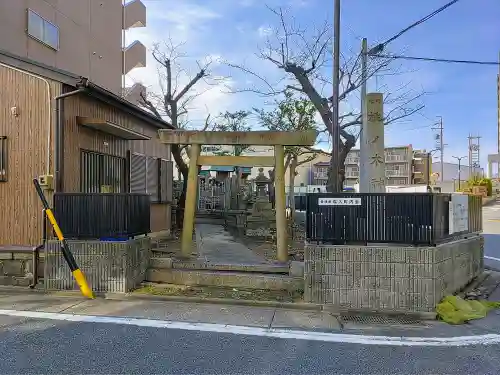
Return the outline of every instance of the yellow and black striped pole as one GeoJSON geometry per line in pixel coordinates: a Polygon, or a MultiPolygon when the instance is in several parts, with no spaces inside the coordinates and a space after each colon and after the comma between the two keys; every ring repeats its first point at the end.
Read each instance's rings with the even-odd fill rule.
{"type": "Polygon", "coordinates": [[[34,179],[33,182],[40,199],[44,208],[45,214],[52,225],[58,239],[61,243],[61,249],[64,257],[83,295],[89,298],[94,298],[93,292],[89,286],[84,275],[78,266],[72,254],[60,228],[51,209],[45,196],[37,179],[34,179]]]}

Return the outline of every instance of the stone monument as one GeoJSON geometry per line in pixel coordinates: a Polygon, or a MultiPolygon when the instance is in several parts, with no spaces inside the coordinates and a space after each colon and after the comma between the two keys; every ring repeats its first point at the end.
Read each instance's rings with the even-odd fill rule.
{"type": "Polygon", "coordinates": [[[271,180],[265,176],[263,168],[259,168],[259,173],[254,182],[256,186],[254,200],[247,219],[246,236],[263,237],[271,237],[276,228],[276,222],[275,215],[270,198],[271,180]]]}
{"type": "Polygon", "coordinates": [[[383,94],[379,93],[368,93],[364,101],[364,116],[362,129],[363,135],[360,150],[360,193],[385,193],[385,158],[384,135],[383,94]]]}

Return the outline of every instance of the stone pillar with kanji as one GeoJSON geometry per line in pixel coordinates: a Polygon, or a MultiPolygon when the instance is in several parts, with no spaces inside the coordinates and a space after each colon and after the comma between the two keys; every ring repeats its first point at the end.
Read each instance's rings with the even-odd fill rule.
{"type": "Polygon", "coordinates": [[[385,155],[384,132],[383,93],[368,93],[365,102],[365,112],[366,114],[363,125],[363,144],[360,150],[365,153],[365,157],[361,158],[362,162],[360,166],[361,171],[360,188],[360,193],[384,193],[386,180],[385,171],[385,155]]]}

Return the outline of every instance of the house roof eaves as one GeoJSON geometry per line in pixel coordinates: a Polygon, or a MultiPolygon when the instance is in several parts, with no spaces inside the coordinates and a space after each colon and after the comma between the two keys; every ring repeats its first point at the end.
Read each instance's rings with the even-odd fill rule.
{"type": "Polygon", "coordinates": [[[77,88],[85,88],[85,93],[116,108],[120,109],[158,129],[175,129],[172,125],[163,119],[159,119],[153,114],[135,105],[123,98],[102,87],[91,82],[88,78],[74,74],[64,70],[49,66],[31,59],[15,55],[7,51],[0,49],[0,63],[24,71],[77,88]]]}

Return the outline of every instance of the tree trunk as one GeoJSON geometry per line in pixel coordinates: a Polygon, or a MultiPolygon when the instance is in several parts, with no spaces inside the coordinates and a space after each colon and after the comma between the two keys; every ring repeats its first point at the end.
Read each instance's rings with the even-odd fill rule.
{"type": "Polygon", "coordinates": [[[181,149],[179,145],[172,145],[171,150],[172,155],[177,165],[178,169],[182,175],[182,191],[177,204],[176,217],[176,223],[177,229],[182,229],[183,223],[185,204],[187,187],[188,175],[188,167],[182,157],[182,153],[181,149]]]}
{"type": "MultiPolygon", "coordinates": [[[[341,147],[340,151],[339,160],[339,175],[338,182],[339,184],[338,191],[342,193],[345,179],[345,161],[349,152],[356,144],[351,140],[347,140],[345,144],[341,147]]],[[[332,161],[330,158],[330,164],[328,169],[327,192],[334,192],[333,185],[333,181],[332,177],[333,167],[332,161]]]]}
{"type": "Polygon", "coordinates": [[[290,164],[289,169],[289,193],[288,195],[289,199],[290,215],[290,219],[293,227],[295,216],[295,203],[294,184],[296,172],[297,165],[298,161],[297,162],[297,157],[293,157],[290,164]]]}

